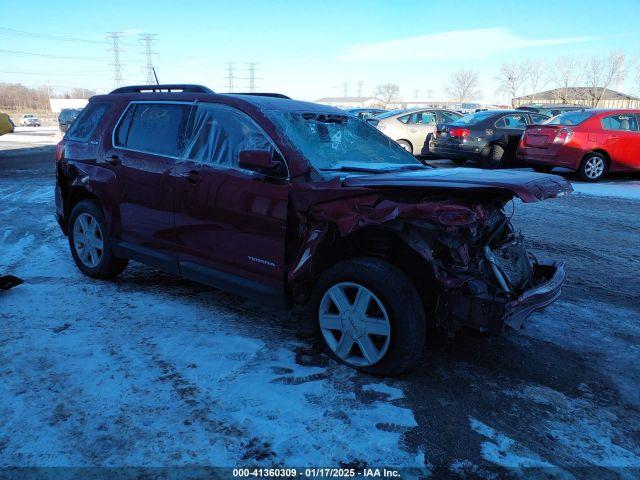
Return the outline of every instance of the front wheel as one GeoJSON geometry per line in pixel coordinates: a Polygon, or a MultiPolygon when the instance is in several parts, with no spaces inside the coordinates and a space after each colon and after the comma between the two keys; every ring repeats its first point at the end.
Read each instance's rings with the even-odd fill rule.
{"type": "Polygon", "coordinates": [[[73,258],[78,268],[86,275],[93,278],[102,279],[115,277],[126,268],[128,261],[116,257],[113,252],[104,216],[100,207],[95,201],[85,200],[78,203],[73,209],[69,219],[69,244],[73,258]]]}
{"type": "Polygon", "coordinates": [[[607,166],[607,161],[602,154],[594,152],[587,155],[585,157],[582,161],[578,170],[578,174],[582,180],[593,182],[600,180],[605,174],[607,166]]]}
{"type": "Polygon", "coordinates": [[[423,305],[415,288],[406,276],[392,264],[382,260],[370,258],[358,258],[341,262],[322,274],[313,291],[311,303],[315,318],[319,337],[327,353],[335,360],[371,374],[393,376],[403,373],[414,367],[421,355],[425,340],[426,323],[423,305]]]}

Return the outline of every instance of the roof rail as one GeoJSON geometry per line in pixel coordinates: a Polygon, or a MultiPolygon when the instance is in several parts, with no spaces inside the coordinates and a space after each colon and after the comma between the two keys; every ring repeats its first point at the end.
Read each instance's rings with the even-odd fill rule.
{"type": "Polygon", "coordinates": [[[287,99],[291,99],[290,97],[283,94],[278,93],[260,92],[234,92],[229,94],[238,95],[249,95],[253,96],[270,97],[287,99]]]}
{"type": "Polygon", "coordinates": [[[207,87],[201,85],[191,84],[162,84],[158,85],[136,85],[121,87],[110,92],[110,94],[127,93],[143,93],[147,92],[152,93],[156,92],[165,93],[176,93],[180,92],[197,93],[216,93],[207,87]]]}

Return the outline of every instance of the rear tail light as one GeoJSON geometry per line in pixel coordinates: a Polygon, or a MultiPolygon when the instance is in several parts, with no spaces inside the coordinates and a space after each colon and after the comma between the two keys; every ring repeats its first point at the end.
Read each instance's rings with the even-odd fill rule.
{"type": "Polygon", "coordinates": [[[566,144],[571,141],[572,138],[574,133],[571,129],[567,128],[563,128],[558,131],[553,141],[554,144],[566,144]]]}
{"type": "Polygon", "coordinates": [[[60,162],[62,160],[64,153],[64,140],[62,140],[56,145],[55,160],[56,162],[60,162]]]}
{"type": "Polygon", "coordinates": [[[465,128],[451,128],[449,132],[450,137],[455,138],[465,138],[469,136],[470,134],[470,130],[465,128]]]}

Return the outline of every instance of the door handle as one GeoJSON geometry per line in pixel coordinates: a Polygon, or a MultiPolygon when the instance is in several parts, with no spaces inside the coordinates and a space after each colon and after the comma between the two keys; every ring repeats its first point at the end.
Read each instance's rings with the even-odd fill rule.
{"type": "Polygon", "coordinates": [[[201,179],[200,176],[200,172],[197,170],[191,170],[188,172],[184,173],[180,175],[181,177],[186,179],[189,183],[195,184],[199,183],[201,179]]]}
{"type": "Polygon", "coordinates": [[[121,164],[122,163],[118,155],[114,154],[107,159],[107,163],[108,163],[113,166],[117,166],[121,164]]]}

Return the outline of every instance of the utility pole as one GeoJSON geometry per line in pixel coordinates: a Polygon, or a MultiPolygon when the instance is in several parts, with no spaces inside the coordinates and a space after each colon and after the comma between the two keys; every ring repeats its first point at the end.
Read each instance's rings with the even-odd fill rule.
{"type": "Polygon", "coordinates": [[[109,50],[113,53],[113,58],[111,66],[113,67],[114,75],[113,79],[115,88],[121,87],[123,82],[122,75],[122,65],[120,61],[120,39],[123,33],[119,32],[109,32],[108,36],[112,41],[112,48],[109,50]]]}
{"type": "Polygon", "coordinates": [[[229,62],[225,65],[227,65],[227,70],[228,92],[233,94],[235,86],[234,83],[236,77],[234,71],[235,65],[233,62],[229,62]]]}
{"type": "Polygon", "coordinates": [[[362,97],[363,86],[364,82],[362,81],[358,81],[357,83],[357,87],[358,97],[362,97]]]}
{"type": "Polygon", "coordinates": [[[348,82],[344,82],[343,85],[343,97],[347,97],[349,83],[348,82]]]}
{"type": "Polygon", "coordinates": [[[249,90],[251,93],[255,92],[255,79],[256,81],[255,72],[255,68],[257,64],[256,62],[249,62],[251,63],[247,63],[249,75],[249,90]]]}
{"type": "Polygon", "coordinates": [[[414,92],[414,99],[418,99],[419,95],[419,89],[415,89],[414,92]]]}
{"type": "Polygon", "coordinates": [[[157,34],[139,34],[140,42],[144,49],[141,53],[146,56],[146,65],[143,70],[146,74],[146,78],[145,82],[149,85],[155,83],[155,78],[153,62],[153,55],[157,52],[153,52],[152,48],[156,41],[157,34]]]}

